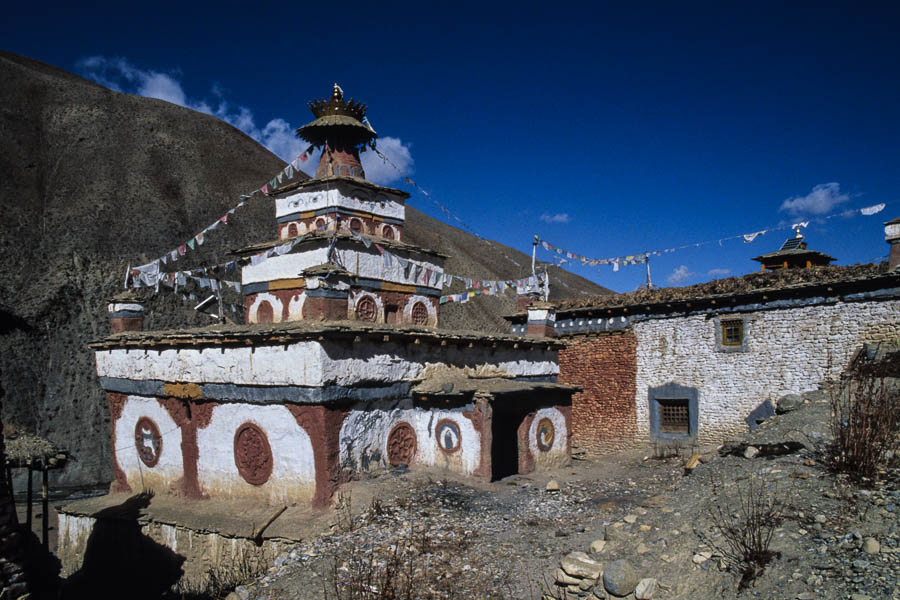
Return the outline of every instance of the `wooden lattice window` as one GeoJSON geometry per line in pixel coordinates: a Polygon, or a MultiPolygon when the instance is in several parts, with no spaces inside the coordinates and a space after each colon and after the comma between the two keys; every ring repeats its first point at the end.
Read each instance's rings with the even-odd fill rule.
{"type": "Polygon", "coordinates": [[[743,321],[740,319],[734,319],[730,320],[721,320],[722,345],[727,346],[741,346],[743,342],[743,321]]]}
{"type": "Polygon", "coordinates": [[[690,433],[690,425],[689,402],[687,399],[658,399],[660,430],[661,433],[669,433],[682,434],[686,435],[690,433]]]}
{"type": "Polygon", "coordinates": [[[374,322],[377,316],[377,307],[374,299],[370,296],[364,296],[357,302],[356,309],[356,315],[359,320],[374,322]]]}
{"type": "Polygon", "coordinates": [[[428,316],[429,318],[427,307],[421,302],[416,302],[413,306],[411,312],[411,319],[414,324],[423,326],[428,324],[428,316]]]}

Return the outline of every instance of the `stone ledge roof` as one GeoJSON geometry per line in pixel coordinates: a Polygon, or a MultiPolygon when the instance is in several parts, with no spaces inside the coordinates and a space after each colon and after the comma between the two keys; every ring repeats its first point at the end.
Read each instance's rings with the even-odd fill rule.
{"type": "Polygon", "coordinates": [[[487,378],[476,378],[466,377],[447,380],[440,378],[427,378],[413,388],[412,392],[417,395],[438,396],[459,396],[482,392],[498,395],[511,394],[539,390],[575,393],[583,388],[545,381],[521,381],[508,378],[495,377],[487,378]]]}
{"type": "Polygon", "coordinates": [[[307,340],[341,340],[360,341],[364,338],[379,341],[403,340],[414,344],[488,346],[558,349],[563,345],[548,338],[527,338],[509,335],[486,335],[478,332],[452,331],[401,325],[378,324],[349,321],[294,321],[275,323],[240,325],[220,324],[181,330],[143,331],[130,331],[112,335],[88,344],[91,349],[96,350],[161,347],[169,348],[182,347],[193,348],[213,346],[217,347],[230,346],[243,347],[261,345],[278,345],[307,340]]]}
{"type": "Polygon", "coordinates": [[[269,196],[280,196],[288,192],[299,190],[309,187],[332,183],[343,183],[365,187],[374,191],[379,191],[401,196],[405,199],[409,198],[410,194],[403,190],[378,185],[368,180],[361,178],[349,176],[335,176],[337,175],[318,178],[309,178],[302,181],[293,182],[285,185],[270,193],[269,196]]]}
{"type": "MultiPolygon", "coordinates": [[[[592,311],[603,311],[611,314],[666,313],[675,311],[684,305],[717,304],[724,307],[752,296],[760,296],[762,301],[787,296],[811,296],[821,292],[833,292],[837,290],[850,293],[856,290],[900,287],[900,270],[890,270],[887,263],[870,263],[850,266],[822,266],[751,273],[743,276],[717,280],[685,287],[671,287],[567,300],[556,303],[558,320],[575,314],[583,314],[592,311]]],[[[511,322],[524,322],[527,318],[527,311],[504,317],[511,322]]]]}

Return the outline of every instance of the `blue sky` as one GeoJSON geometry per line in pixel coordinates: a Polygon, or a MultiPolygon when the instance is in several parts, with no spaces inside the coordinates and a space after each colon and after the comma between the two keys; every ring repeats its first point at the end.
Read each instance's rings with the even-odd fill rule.
{"type": "MultiPolygon", "coordinates": [[[[534,234],[572,252],[602,259],[738,235],[809,218],[808,245],[838,258],[838,265],[879,260],[887,253],[882,222],[900,215],[898,153],[900,101],[900,3],[696,3],[551,5],[553,12],[523,4],[453,4],[439,9],[422,4],[337,4],[309,10],[302,4],[219,4],[146,4],[146,8],[34,4],[11,7],[0,29],[2,48],[42,60],[125,91],[159,97],[225,118],[288,160],[302,147],[291,132],[312,118],[305,102],[328,95],[333,81],[339,82],[347,95],[366,102],[383,151],[437,200],[481,235],[529,252],[534,234]],[[888,208],[877,216],[825,219],[821,216],[884,202],[888,208]]],[[[684,285],[758,269],[751,257],[778,249],[789,232],[776,230],[747,243],[733,240],[665,254],[650,261],[655,284],[684,285]]],[[[631,291],[645,279],[644,266],[586,268],[576,264],[565,266],[616,291],[631,291]]],[[[383,183],[409,189],[412,205],[447,221],[430,200],[407,186],[390,167],[369,163],[369,175],[383,183]]]]}

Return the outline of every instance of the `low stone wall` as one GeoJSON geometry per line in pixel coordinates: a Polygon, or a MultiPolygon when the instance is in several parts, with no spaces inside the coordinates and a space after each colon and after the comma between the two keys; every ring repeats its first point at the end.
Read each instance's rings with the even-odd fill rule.
{"type": "MultiPolygon", "coordinates": [[[[203,589],[209,582],[212,573],[219,581],[239,580],[264,570],[284,548],[293,544],[290,540],[265,540],[259,545],[249,538],[223,536],[216,532],[194,530],[176,525],[147,520],[139,523],[139,530],[142,537],[139,542],[144,548],[144,555],[148,546],[167,549],[185,561],[180,565],[184,573],[179,583],[188,589],[203,589]]],[[[95,517],[60,511],[59,518],[58,556],[62,565],[61,577],[69,577],[83,567],[89,541],[99,523],[104,527],[115,527],[117,519],[111,518],[102,523],[95,517]]],[[[127,522],[124,527],[134,527],[133,522],[127,522]]]]}

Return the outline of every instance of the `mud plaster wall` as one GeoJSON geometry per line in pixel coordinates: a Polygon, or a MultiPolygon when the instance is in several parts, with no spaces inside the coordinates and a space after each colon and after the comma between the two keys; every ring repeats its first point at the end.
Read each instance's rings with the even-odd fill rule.
{"type": "MultiPolygon", "coordinates": [[[[182,566],[185,572],[182,582],[196,588],[203,587],[208,581],[211,568],[222,580],[230,572],[240,573],[242,565],[269,565],[289,543],[276,540],[264,540],[259,547],[251,539],[227,537],[208,532],[200,532],[167,524],[145,521],[141,526],[141,532],[156,542],[165,546],[187,559],[182,566]]],[[[57,554],[62,564],[61,576],[67,577],[81,568],[90,535],[96,522],[93,517],[60,512],[58,526],[58,545],[57,554]]]]}
{"type": "Polygon", "coordinates": [[[413,464],[433,466],[468,475],[474,474],[481,458],[481,432],[477,430],[471,419],[465,417],[462,411],[430,410],[411,407],[411,401],[405,400],[398,402],[382,401],[374,404],[358,405],[351,409],[341,428],[340,435],[340,459],[342,467],[355,471],[379,470],[388,467],[386,446],[388,435],[394,425],[401,422],[409,423],[416,433],[416,451],[413,464]],[[455,452],[446,453],[438,447],[435,429],[439,421],[444,419],[452,420],[458,427],[460,434],[459,448],[455,452]]]}
{"type": "Polygon", "coordinates": [[[677,318],[642,321],[634,324],[634,332],[637,338],[637,368],[636,397],[638,434],[641,440],[650,440],[649,395],[651,388],[672,384],[696,389],[699,393],[698,439],[702,442],[720,440],[747,428],[744,418],[766,400],[774,401],[782,395],[816,389],[821,381],[839,374],[862,343],[899,339],[900,335],[900,301],[839,303],[741,314],[734,317],[744,319],[745,352],[717,352],[716,335],[719,320],[701,315],[677,318]]]}
{"type": "Polygon", "coordinates": [[[331,342],[325,341],[296,341],[286,346],[263,346],[252,348],[169,349],[157,351],[115,349],[95,352],[98,376],[137,380],[175,381],[197,383],[231,383],[239,385],[294,385],[318,387],[335,384],[349,386],[369,384],[392,384],[421,378],[428,365],[450,365],[475,368],[485,365],[494,366],[514,377],[555,377],[558,372],[555,350],[536,350],[529,351],[475,347],[439,346],[398,342],[371,343],[331,342]]]}
{"type": "Polygon", "coordinates": [[[153,490],[158,493],[164,493],[173,488],[178,488],[184,475],[182,451],[182,431],[156,397],[128,396],[122,405],[121,414],[114,422],[115,438],[114,459],[123,472],[129,487],[136,492],[153,490]],[[137,422],[142,417],[148,417],[156,424],[162,439],[158,462],[152,467],[148,466],[139,458],[135,440],[135,430],[137,422]]]}
{"type": "Polygon", "coordinates": [[[574,395],[572,401],[572,443],[592,457],[615,451],[633,443],[637,428],[637,414],[635,402],[637,369],[637,338],[631,329],[614,332],[574,336],[566,339],[567,346],[559,351],[560,374],[557,380],[561,383],[580,386],[584,389],[574,395]]]}
{"type": "Polygon", "coordinates": [[[287,407],[278,405],[220,404],[213,409],[210,424],[197,432],[198,455],[198,478],[201,489],[212,497],[231,496],[254,497],[271,504],[287,504],[309,502],[315,494],[316,475],[313,448],[308,434],[298,423],[287,407]],[[244,480],[238,471],[234,455],[234,438],[238,428],[246,422],[254,423],[265,433],[272,453],[273,465],[272,472],[267,482],[260,485],[253,485],[244,480]]]}

